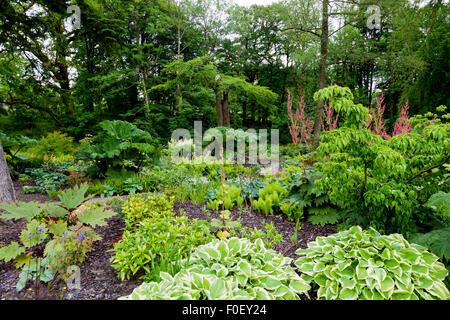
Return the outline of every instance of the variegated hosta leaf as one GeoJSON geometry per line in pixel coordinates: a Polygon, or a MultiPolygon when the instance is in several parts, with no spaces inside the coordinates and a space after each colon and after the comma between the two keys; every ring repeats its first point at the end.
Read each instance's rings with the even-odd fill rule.
{"type": "Polygon", "coordinates": [[[161,274],[162,282],[145,283],[135,289],[131,295],[120,298],[135,300],[144,299],[148,300],[159,299],[187,299],[230,300],[262,300],[281,299],[298,300],[300,294],[306,294],[310,287],[307,281],[298,276],[295,271],[290,265],[291,260],[271,250],[266,249],[263,242],[259,240],[253,243],[246,239],[230,238],[232,239],[215,240],[208,244],[198,247],[193,251],[187,268],[182,270],[173,277],[165,273],[161,274]]]}
{"type": "Polygon", "coordinates": [[[401,234],[381,235],[373,228],[363,231],[358,225],[348,230],[326,237],[319,237],[314,242],[310,242],[307,249],[300,249],[296,253],[302,256],[295,263],[299,270],[303,273],[302,278],[308,281],[312,281],[319,286],[318,293],[319,299],[368,300],[394,300],[439,299],[446,300],[450,298],[450,294],[443,282],[448,273],[445,267],[434,254],[429,252],[424,247],[414,244],[410,244],[401,234]]]}

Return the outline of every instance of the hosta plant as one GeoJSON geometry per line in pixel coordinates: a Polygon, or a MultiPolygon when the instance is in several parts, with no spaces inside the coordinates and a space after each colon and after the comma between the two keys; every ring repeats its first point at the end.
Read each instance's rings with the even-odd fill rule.
{"type": "Polygon", "coordinates": [[[312,281],[317,290],[318,299],[335,300],[385,300],[450,299],[450,294],[443,282],[448,272],[442,263],[438,261],[438,257],[428,251],[424,247],[414,244],[410,244],[401,234],[382,235],[373,228],[363,231],[358,225],[348,230],[326,237],[319,237],[314,241],[309,243],[307,249],[299,249],[296,253],[303,256],[295,262],[299,271],[303,273],[302,278],[307,281],[312,281]]]}
{"type": "Polygon", "coordinates": [[[173,300],[179,299],[202,300],[232,300],[236,299],[255,300],[269,300],[280,299],[293,300],[300,299],[299,295],[306,294],[310,288],[309,284],[297,275],[295,271],[290,265],[291,259],[283,256],[270,249],[266,249],[261,239],[253,243],[247,239],[231,238],[232,239],[216,240],[194,249],[187,267],[183,269],[173,277],[167,274],[162,275],[163,280],[159,283],[153,282],[143,284],[134,290],[132,294],[120,299],[141,300],[154,300],[158,299],[173,300]]]}

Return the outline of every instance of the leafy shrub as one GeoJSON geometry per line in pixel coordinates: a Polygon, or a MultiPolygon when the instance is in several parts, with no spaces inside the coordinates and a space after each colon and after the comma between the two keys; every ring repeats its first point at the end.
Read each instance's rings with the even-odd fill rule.
{"type": "Polygon", "coordinates": [[[200,300],[229,300],[233,299],[258,300],[280,299],[293,300],[299,299],[299,294],[306,294],[310,286],[296,274],[295,270],[290,265],[291,259],[266,248],[260,239],[253,243],[246,239],[232,238],[228,240],[215,240],[205,245],[195,248],[191,256],[187,268],[183,269],[173,277],[167,274],[162,274],[160,283],[155,282],[145,283],[134,290],[132,294],[119,299],[142,300],[154,300],[158,299],[171,300],[179,299],[200,300]]]}
{"type": "Polygon", "coordinates": [[[39,143],[38,142],[38,141],[34,139],[29,138],[25,136],[20,135],[14,136],[7,135],[7,134],[0,131],[0,139],[2,142],[2,146],[5,153],[5,154],[9,154],[9,155],[14,157],[18,155],[19,152],[25,148],[33,146],[39,143]]]}
{"type": "Polygon", "coordinates": [[[253,208],[259,211],[261,211],[266,215],[275,213],[273,209],[279,207],[282,201],[286,198],[288,194],[288,190],[280,184],[276,183],[270,183],[266,184],[264,188],[260,190],[259,195],[259,200],[253,200],[252,203],[253,208]]]}
{"type": "Polygon", "coordinates": [[[27,148],[31,147],[37,144],[38,142],[37,140],[29,138],[25,136],[10,136],[0,131],[0,138],[5,155],[9,166],[11,174],[16,175],[20,174],[24,172],[26,168],[31,167],[39,167],[42,163],[42,159],[33,159],[26,155],[24,155],[22,151],[27,148]]]}
{"type": "MultiPolygon", "coordinates": [[[[181,269],[180,261],[189,256],[191,247],[206,243],[213,238],[208,222],[195,220],[191,223],[187,217],[175,217],[171,215],[155,215],[140,222],[138,227],[134,230],[126,230],[123,235],[121,240],[115,244],[113,249],[114,255],[111,259],[112,267],[118,270],[118,276],[121,280],[128,279],[139,272],[144,274],[139,278],[148,281],[158,281],[160,272],[167,272],[174,274],[181,269]]],[[[123,212],[127,211],[125,203],[123,208],[123,212]]]]}
{"type": "Polygon", "coordinates": [[[318,286],[317,294],[319,299],[360,300],[390,299],[396,300],[439,299],[448,300],[450,294],[443,282],[448,273],[443,264],[438,261],[438,257],[431,253],[421,246],[408,243],[401,234],[382,235],[372,228],[364,232],[358,225],[348,230],[326,237],[319,237],[314,241],[309,243],[307,249],[299,249],[296,253],[303,256],[295,262],[299,271],[303,273],[302,278],[307,281],[311,281],[318,286]]]}
{"type": "Polygon", "coordinates": [[[217,211],[224,205],[225,210],[232,210],[236,204],[237,208],[241,208],[244,200],[241,196],[241,189],[235,186],[231,185],[225,185],[224,192],[221,185],[216,194],[216,200],[209,200],[207,206],[208,208],[213,209],[217,211]]]}
{"type": "Polygon", "coordinates": [[[100,123],[99,125],[103,131],[96,136],[85,143],[82,143],[78,157],[82,160],[95,162],[103,174],[110,168],[125,168],[130,160],[132,165],[140,168],[144,161],[150,157],[156,156],[157,151],[154,145],[154,141],[148,132],[141,130],[131,123],[118,120],[112,121],[107,120],[100,123]]]}
{"type": "MultiPolygon", "coordinates": [[[[442,170],[434,170],[448,161],[448,152],[450,140],[449,124],[434,124],[425,128],[422,133],[409,133],[397,135],[388,141],[364,128],[366,121],[370,118],[367,108],[353,103],[353,96],[348,88],[332,86],[316,93],[315,98],[319,100],[328,100],[334,110],[345,116],[344,126],[338,129],[322,133],[321,143],[317,150],[317,154],[326,161],[316,163],[316,168],[321,171],[321,178],[316,181],[317,189],[327,193],[332,203],[344,209],[351,209],[362,217],[363,226],[369,225],[384,233],[399,232],[405,234],[417,232],[415,212],[420,212],[420,202],[424,202],[434,193],[448,187],[448,177],[444,176],[442,170]]],[[[354,225],[355,219],[347,219],[347,225],[354,225]]]]}
{"type": "Polygon", "coordinates": [[[67,134],[59,131],[55,131],[48,134],[44,137],[40,139],[39,143],[33,148],[33,152],[40,156],[49,156],[53,155],[56,156],[60,156],[69,154],[73,154],[75,152],[75,148],[73,142],[73,138],[68,136],[67,134]]]}
{"type": "Polygon", "coordinates": [[[142,221],[156,217],[172,217],[176,214],[173,211],[174,198],[163,194],[147,194],[145,195],[130,195],[124,203],[122,207],[122,214],[127,227],[127,228],[131,229],[139,225],[142,221]]]}
{"type": "Polygon", "coordinates": [[[58,273],[63,279],[67,279],[67,267],[83,262],[93,242],[102,238],[91,228],[100,225],[106,225],[106,219],[116,214],[110,211],[105,211],[101,208],[82,205],[90,198],[85,196],[88,186],[83,185],[72,190],[65,190],[58,195],[61,203],[42,205],[36,202],[21,202],[17,205],[4,203],[0,204],[0,208],[6,211],[1,217],[5,219],[24,219],[28,222],[20,237],[22,245],[16,242],[11,242],[8,246],[0,248],[0,258],[7,262],[13,260],[18,268],[23,268],[16,287],[18,291],[22,290],[26,284],[27,278],[36,281],[42,280],[47,282],[53,279],[58,273]],[[37,265],[45,261],[47,268],[41,272],[34,272],[27,266],[31,263],[37,265]],[[45,277],[39,279],[40,275],[45,277]]]}

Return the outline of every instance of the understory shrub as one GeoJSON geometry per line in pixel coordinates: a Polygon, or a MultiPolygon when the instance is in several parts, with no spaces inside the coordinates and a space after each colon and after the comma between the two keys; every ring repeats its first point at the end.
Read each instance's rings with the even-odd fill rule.
{"type": "Polygon", "coordinates": [[[311,281],[319,299],[334,300],[380,300],[384,299],[401,300],[436,299],[446,300],[450,298],[450,294],[443,282],[448,273],[443,264],[438,261],[438,257],[417,244],[410,244],[401,234],[382,235],[373,228],[363,231],[358,225],[348,230],[326,237],[319,237],[314,241],[309,243],[307,249],[299,249],[296,253],[303,256],[295,262],[305,281],[311,281]]]}
{"type": "Polygon", "coordinates": [[[144,162],[157,156],[157,151],[154,145],[155,141],[148,132],[141,130],[133,124],[125,121],[116,120],[112,121],[107,120],[100,123],[99,125],[102,130],[97,136],[85,140],[80,146],[78,156],[81,160],[93,162],[104,175],[109,168],[123,168],[130,167],[138,170],[144,162]]]}
{"type": "Polygon", "coordinates": [[[140,225],[138,224],[147,219],[151,219],[157,217],[172,217],[176,215],[173,211],[174,198],[164,194],[141,194],[139,195],[130,195],[124,203],[122,207],[122,215],[128,229],[131,229],[140,225]]]}
{"type": "Polygon", "coordinates": [[[161,275],[162,281],[145,283],[135,289],[133,293],[120,299],[127,300],[155,300],[159,299],[170,300],[182,299],[195,300],[235,300],[239,299],[250,300],[264,300],[277,299],[296,300],[300,299],[299,295],[306,294],[310,287],[306,281],[299,277],[290,265],[291,259],[283,256],[270,249],[265,248],[263,242],[259,239],[254,243],[246,239],[232,238],[224,240],[215,240],[205,245],[195,248],[188,262],[187,266],[174,276],[165,273],[161,275]]]}
{"type": "MultiPolygon", "coordinates": [[[[161,272],[174,274],[182,268],[181,260],[187,258],[190,254],[191,248],[208,242],[213,239],[210,226],[206,221],[193,220],[191,223],[187,217],[176,217],[169,215],[155,215],[140,222],[137,228],[133,230],[127,230],[124,232],[121,240],[115,244],[113,249],[114,255],[111,259],[112,267],[118,270],[118,276],[121,280],[128,279],[133,275],[140,274],[139,278],[148,281],[159,281],[161,272]]],[[[126,209],[126,203],[123,208],[124,213],[126,209]]]]}
{"type": "Polygon", "coordinates": [[[449,191],[449,177],[441,168],[449,159],[448,151],[450,147],[450,124],[446,123],[429,124],[421,133],[411,132],[397,135],[387,140],[367,129],[362,129],[370,117],[368,109],[361,105],[354,105],[352,92],[347,88],[332,86],[315,93],[315,99],[329,101],[332,108],[344,116],[343,126],[338,129],[322,133],[320,145],[316,153],[324,160],[316,164],[316,168],[321,172],[321,178],[316,181],[317,189],[327,193],[332,203],[343,209],[352,209],[355,217],[346,220],[346,226],[357,224],[373,227],[383,233],[393,233],[397,232],[407,235],[417,232],[417,225],[420,219],[417,213],[421,211],[420,203],[425,203],[432,194],[441,191],[449,191]]]}
{"type": "Polygon", "coordinates": [[[59,131],[55,131],[48,134],[44,137],[40,139],[39,143],[35,145],[32,149],[33,152],[42,157],[47,156],[47,157],[54,156],[60,156],[72,154],[75,152],[74,139],[66,134],[59,131]]]}

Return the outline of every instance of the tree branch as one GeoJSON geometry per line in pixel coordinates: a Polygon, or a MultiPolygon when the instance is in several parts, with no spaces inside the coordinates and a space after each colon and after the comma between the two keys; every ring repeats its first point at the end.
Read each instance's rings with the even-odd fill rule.
{"type": "Polygon", "coordinates": [[[408,183],[415,179],[419,177],[423,174],[428,172],[436,168],[438,168],[440,167],[449,161],[450,157],[450,156],[447,155],[443,162],[440,163],[436,165],[424,170],[413,176],[408,179],[407,182],[408,183]]]}

